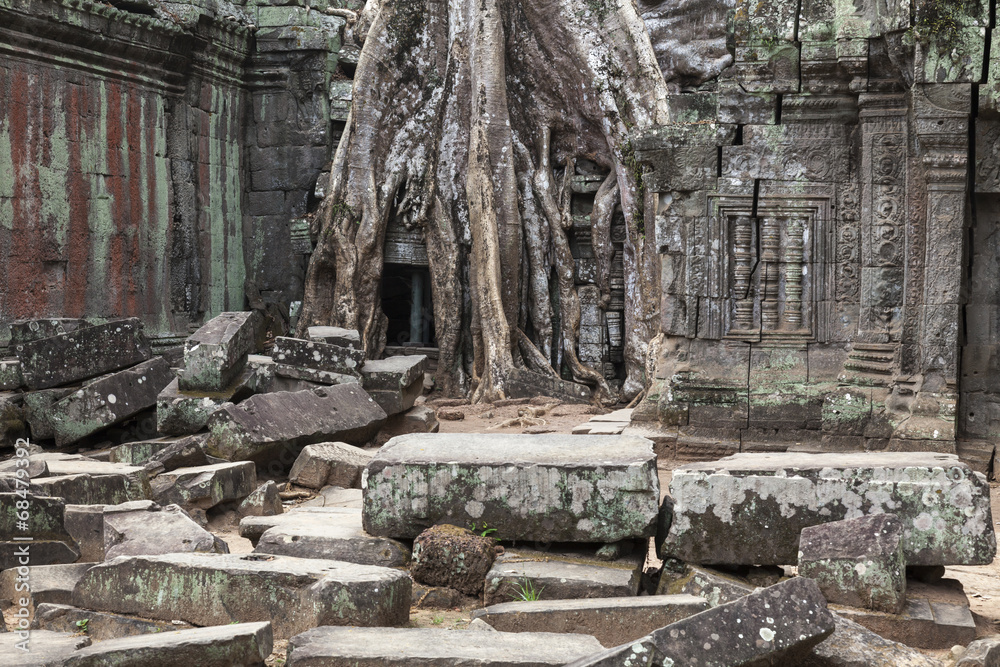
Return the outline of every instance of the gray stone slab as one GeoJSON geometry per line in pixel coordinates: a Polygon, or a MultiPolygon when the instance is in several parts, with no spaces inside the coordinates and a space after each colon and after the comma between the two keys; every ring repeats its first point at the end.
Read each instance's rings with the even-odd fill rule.
{"type": "Polygon", "coordinates": [[[171,382],[173,374],[168,363],[161,357],[156,357],[125,370],[119,371],[88,384],[51,405],[49,409],[49,417],[57,447],[70,444],[128,418],[156,404],[156,399],[161,390],[171,382]]]}
{"type": "Polygon", "coordinates": [[[249,516],[270,516],[283,514],[283,507],[277,484],[272,480],[268,480],[244,499],[237,508],[237,512],[241,518],[249,516]]]}
{"type": "Polygon", "coordinates": [[[673,521],[661,553],[693,563],[763,564],[796,564],[800,532],[804,527],[871,514],[895,513],[904,525],[904,550],[908,565],[984,564],[992,561],[997,547],[989,501],[989,489],[984,476],[969,469],[953,455],[918,452],[900,453],[787,454],[739,454],[709,463],[685,464],[674,471],[670,487],[675,503],[673,521]]]}
{"type": "Polygon", "coordinates": [[[313,326],[308,328],[307,333],[309,340],[337,345],[342,347],[360,350],[363,348],[359,332],[355,330],[329,326],[313,326]]]}
{"type": "Polygon", "coordinates": [[[236,391],[208,392],[187,392],[179,390],[179,380],[175,377],[158,395],[156,400],[157,420],[157,432],[169,435],[183,435],[195,433],[203,428],[212,414],[228,403],[234,402],[236,391]]]}
{"type": "Polygon", "coordinates": [[[576,437],[559,435],[412,434],[396,437],[380,449],[367,468],[363,483],[365,528],[370,534],[411,539],[433,524],[448,523],[464,526],[474,522],[487,522],[501,540],[524,540],[606,542],[653,536],[658,509],[659,493],[655,457],[648,439],[613,436],[576,437]]]}
{"type": "Polygon", "coordinates": [[[183,390],[222,391],[229,387],[243,369],[249,353],[254,350],[262,319],[257,311],[225,312],[212,319],[200,328],[186,341],[184,355],[185,367],[179,375],[179,388],[183,390]]]}
{"type": "Polygon", "coordinates": [[[31,610],[44,603],[67,604],[71,599],[73,590],[86,571],[96,563],[73,563],[71,564],[61,564],[29,566],[26,574],[18,568],[7,569],[0,572],[0,598],[16,606],[22,606],[17,602],[22,598],[29,601],[27,608],[31,610]]]}
{"type": "Polygon", "coordinates": [[[66,529],[78,545],[81,562],[100,562],[104,560],[104,513],[105,505],[68,505],[65,509],[64,524],[66,529]]]}
{"type": "Polygon", "coordinates": [[[976,628],[974,619],[967,605],[933,601],[923,598],[910,598],[906,602],[903,612],[899,614],[890,614],[864,609],[835,605],[830,607],[843,617],[867,628],[883,638],[920,649],[946,649],[956,645],[965,645],[976,639],[976,628]]]}
{"type": "Polygon", "coordinates": [[[113,462],[136,466],[144,466],[154,454],[173,444],[187,438],[163,437],[153,439],[123,443],[112,448],[109,453],[109,461],[113,462]]]}
{"type": "Polygon", "coordinates": [[[339,486],[345,488],[360,488],[362,472],[373,456],[372,452],[344,443],[330,442],[306,446],[296,459],[289,474],[289,480],[292,484],[318,490],[327,485],[339,486]]]}
{"type": "Polygon", "coordinates": [[[737,600],[753,592],[757,588],[742,579],[706,568],[690,565],[685,567],[684,572],[679,574],[664,570],[661,575],[656,594],[661,595],[687,594],[699,597],[706,600],[713,607],[737,600]]]}
{"type": "Polygon", "coordinates": [[[363,384],[366,390],[379,390],[398,391],[418,381],[422,383],[427,365],[427,357],[423,355],[398,355],[379,360],[372,360],[366,361],[361,371],[363,379],[363,384]]]}
{"type": "Polygon", "coordinates": [[[24,410],[24,419],[28,422],[33,440],[45,440],[54,438],[54,429],[52,424],[50,407],[61,399],[75,392],[76,388],[53,388],[28,392],[23,394],[24,410]]]}
{"type": "Polygon", "coordinates": [[[113,505],[131,501],[149,499],[151,492],[148,476],[144,468],[122,464],[87,460],[51,460],[47,462],[50,476],[32,480],[32,488],[51,496],[64,498],[68,504],[85,505],[113,505]]]}
{"type": "MultiPolygon", "coordinates": [[[[988,638],[976,640],[967,646],[965,652],[953,667],[993,667],[1000,659],[1000,637],[994,636],[988,638]]],[[[886,667],[890,667],[890,663],[886,663],[886,667]]],[[[875,667],[883,667],[879,665],[875,667]]]]}
{"type": "Polygon", "coordinates": [[[209,509],[223,502],[240,500],[246,497],[255,490],[257,485],[256,470],[252,462],[228,462],[219,464],[182,468],[162,473],[153,479],[151,484],[153,499],[162,504],[174,503],[184,508],[209,509]]]}
{"type": "Polygon", "coordinates": [[[590,388],[584,385],[552,377],[522,368],[515,368],[511,373],[508,383],[507,398],[532,398],[538,396],[546,396],[558,399],[567,403],[586,403],[590,401],[591,392],[590,388]]]}
{"type": "Polygon", "coordinates": [[[800,663],[800,667],[943,667],[943,663],[908,646],[884,638],[834,612],[835,630],[833,634],[815,647],[810,655],[800,663]]]}
{"type": "Polygon", "coordinates": [[[79,318],[46,318],[42,319],[21,320],[10,323],[11,339],[9,344],[13,347],[25,343],[76,331],[82,328],[93,326],[92,322],[79,318]]]}
{"type": "Polygon", "coordinates": [[[106,640],[77,651],[64,662],[65,667],[139,667],[145,665],[155,665],[159,667],[230,667],[236,665],[243,667],[262,667],[273,649],[273,638],[270,622],[255,622],[181,630],[106,640]]]}
{"type": "Polygon", "coordinates": [[[345,347],[328,343],[285,337],[276,337],[272,357],[277,365],[295,366],[333,373],[349,375],[356,375],[365,362],[363,350],[345,347]]]}
{"type": "Polygon", "coordinates": [[[200,526],[177,505],[160,506],[153,504],[147,507],[133,509],[123,506],[104,508],[103,520],[104,559],[109,560],[121,556],[154,555],[185,552],[228,553],[229,549],[225,542],[200,526]]]}
{"type": "Polygon", "coordinates": [[[94,641],[102,641],[129,636],[191,628],[189,624],[178,621],[156,621],[137,617],[79,608],[71,605],[44,603],[36,606],[30,628],[58,632],[79,633],[84,620],[87,628],[86,636],[94,641]]]}
{"type": "Polygon", "coordinates": [[[390,416],[401,413],[413,407],[417,398],[423,393],[423,380],[419,379],[399,390],[382,390],[370,389],[369,393],[378,405],[390,416]]]}
{"type": "Polygon", "coordinates": [[[899,613],[905,604],[906,584],[906,563],[903,551],[903,526],[895,514],[880,514],[806,527],[801,531],[798,567],[799,575],[815,579],[829,602],[869,608],[890,613],[899,613]]]}
{"type": "Polygon", "coordinates": [[[26,637],[17,632],[0,633],[0,656],[3,656],[5,667],[63,667],[64,661],[78,649],[89,646],[92,639],[82,635],[42,630],[32,631],[26,637]]]}
{"type": "Polygon", "coordinates": [[[709,608],[707,600],[689,595],[657,595],[653,596],[562,600],[545,600],[502,603],[473,611],[473,619],[481,619],[497,630],[504,632],[537,632],[576,633],[594,636],[603,646],[615,646],[639,639],[651,632],[709,608]]]}
{"type": "Polygon", "coordinates": [[[341,441],[351,444],[362,444],[373,438],[387,416],[358,384],[349,384],[295,392],[279,392],[254,396],[238,405],[225,408],[213,414],[209,421],[210,434],[205,449],[211,455],[230,460],[276,461],[286,468],[291,466],[303,446],[320,442],[341,441]]]}
{"type": "Polygon", "coordinates": [[[21,364],[21,370],[25,386],[31,389],[40,389],[72,383],[134,365],[144,361],[150,357],[151,349],[143,333],[143,325],[138,318],[111,322],[45,338],[37,339],[13,347],[21,364]]]}
{"type": "Polygon", "coordinates": [[[442,667],[538,667],[563,665],[568,661],[601,649],[601,645],[592,637],[584,635],[561,635],[550,633],[461,632],[442,629],[388,628],[372,629],[324,627],[314,629],[292,638],[289,643],[287,667],[368,667],[426,665],[442,667]]]}
{"type": "MultiPolygon", "coordinates": [[[[165,442],[166,446],[161,448],[157,447],[145,459],[142,465],[152,474],[160,474],[165,471],[208,465],[213,462],[204,450],[204,442],[207,436],[206,434],[196,434],[165,442]]],[[[137,452],[132,452],[132,456],[143,453],[142,448],[137,452]]]]}
{"type": "Polygon", "coordinates": [[[568,663],[567,667],[622,667],[639,664],[694,665],[712,665],[720,667],[734,667],[748,665],[795,665],[834,630],[834,620],[815,582],[802,578],[796,578],[758,591],[739,600],[707,610],[655,631],[643,638],[578,661],[568,663]]]}
{"type": "Polygon", "coordinates": [[[638,593],[646,553],[636,552],[617,561],[609,562],[596,560],[593,552],[578,551],[544,552],[508,549],[493,565],[486,577],[484,592],[485,604],[491,605],[517,601],[528,585],[538,592],[540,599],[552,600],[561,599],[608,598],[634,596],[638,593]]]}
{"type": "MultiPolygon", "coordinates": [[[[301,508],[272,518],[278,520],[260,536],[254,552],[306,558],[322,558],[368,565],[391,567],[405,566],[410,561],[410,548],[401,542],[388,538],[371,536],[364,532],[361,525],[361,510],[337,510],[337,508],[301,508]]],[[[244,526],[241,521],[241,535],[244,526]]]]}
{"type": "Polygon", "coordinates": [[[15,358],[5,358],[0,360],[0,391],[11,390],[19,388],[23,383],[23,377],[21,372],[20,361],[15,358]]]}
{"type": "MultiPolygon", "coordinates": [[[[275,364],[274,369],[275,377],[271,387],[271,391],[289,391],[295,389],[285,389],[284,386],[287,380],[297,380],[304,384],[327,385],[352,384],[360,384],[359,376],[329,371],[282,364],[275,364]]],[[[310,387],[302,386],[303,390],[310,387]]]]}
{"type": "Polygon", "coordinates": [[[354,527],[361,508],[353,507],[309,507],[301,505],[291,508],[288,512],[271,516],[251,516],[241,519],[239,526],[240,536],[250,540],[255,547],[266,530],[279,526],[289,526],[298,524],[315,525],[317,521],[327,521],[331,525],[339,525],[354,527]]]}
{"type": "Polygon", "coordinates": [[[398,626],[409,621],[411,583],[407,574],[399,570],[327,560],[296,558],[258,554],[234,555],[192,553],[118,558],[90,569],[75,590],[73,600],[75,606],[158,619],[177,619],[201,626],[265,620],[272,620],[275,639],[284,639],[318,625],[398,626]]]}
{"type": "Polygon", "coordinates": [[[359,509],[363,507],[363,497],[361,489],[348,489],[340,487],[331,486],[327,486],[320,490],[316,497],[301,503],[300,507],[334,507],[355,508],[359,509]]]}

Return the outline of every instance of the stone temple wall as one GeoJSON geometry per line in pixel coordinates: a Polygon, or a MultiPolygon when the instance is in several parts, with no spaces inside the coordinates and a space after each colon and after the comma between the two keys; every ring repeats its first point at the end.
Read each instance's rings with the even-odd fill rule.
{"type": "Polygon", "coordinates": [[[47,316],[104,318],[140,316],[151,333],[186,335],[191,325],[222,311],[245,309],[247,279],[264,300],[287,304],[301,293],[302,259],[289,251],[289,219],[305,212],[307,200],[330,155],[328,81],[336,66],[343,20],[301,7],[235,6],[223,1],[91,3],[85,0],[0,0],[0,257],[0,322],[47,316]]]}
{"type": "Polygon", "coordinates": [[[678,427],[681,440],[694,450],[743,451],[782,449],[922,449],[989,448],[1000,433],[998,281],[998,91],[1000,60],[995,32],[995,3],[879,0],[844,3],[814,0],[699,3],[707,15],[729,4],[729,43],[735,61],[714,80],[675,86],[670,125],[636,135],[632,142],[646,170],[647,210],[656,209],[656,242],[662,258],[662,332],[655,382],[637,416],[678,427]]]}

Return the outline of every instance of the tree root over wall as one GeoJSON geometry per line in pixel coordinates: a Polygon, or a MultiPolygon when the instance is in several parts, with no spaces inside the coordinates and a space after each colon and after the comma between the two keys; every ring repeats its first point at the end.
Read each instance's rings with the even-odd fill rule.
{"type": "Polygon", "coordinates": [[[379,355],[385,344],[387,320],[381,309],[380,288],[386,227],[393,215],[409,229],[422,229],[428,254],[439,357],[438,383],[448,395],[471,391],[474,401],[504,399],[510,371],[518,365],[551,375],[564,363],[576,380],[594,387],[596,400],[615,401],[601,373],[580,363],[576,352],[581,315],[567,233],[572,224],[569,187],[576,159],[589,159],[611,172],[598,192],[591,223],[603,307],[610,301],[611,219],[617,204],[625,215],[625,352],[627,375],[622,397],[631,398],[644,388],[647,345],[657,329],[659,296],[657,255],[652,240],[656,198],[643,191],[641,168],[636,162],[629,133],[667,122],[666,89],[644,25],[631,0],[371,0],[349,32],[362,48],[356,72],[352,111],[333,163],[329,193],[313,223],[317,245],[308,270],[299,334],[314,323],[358,328],[369,356],[379,355]],[[553,279],[558,297],[557,313],[549,286],[553,279]]]}

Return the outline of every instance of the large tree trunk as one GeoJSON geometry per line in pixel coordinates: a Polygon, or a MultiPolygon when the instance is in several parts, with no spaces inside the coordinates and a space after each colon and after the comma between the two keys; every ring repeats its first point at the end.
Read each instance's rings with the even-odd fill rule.
{"type": "Polygon", "coordinates": [[[561,357],[576,380],[591,385],[600,400],[617,401],[600,373],[581,364],[576,353],[581,315],[566,232],[572,223],[568,187],[575,159],[586,157],[611,173],[598,194],[592,221],[602,305],[607,306],[611,257],[610,222],[617,203],[626,218],[626,399],[643,388],[647,341],[655,334],[659,298],[651,210],[629,140],[630,132],[666,122],[666,88],[645,29],[631,0],[371,0],[352,30],[364,43],[356,72],[352,113],[334,161],[328,197],[314,223],[318,244],[309,266],[300,330],[315,323],[358,328],[370,356],[385,346],[386,320],[380,308],[380,280],[385,229],[393,215],[410,229],[422,228],[429,258],[439,352],[439,382],[447,393],[471,392],[476,401],[504,398],[511,369],[520,364],[552,374],[551,360],[561,357]],[[554,332],[549,282],[558,280],[560,331],[554,332]]]}

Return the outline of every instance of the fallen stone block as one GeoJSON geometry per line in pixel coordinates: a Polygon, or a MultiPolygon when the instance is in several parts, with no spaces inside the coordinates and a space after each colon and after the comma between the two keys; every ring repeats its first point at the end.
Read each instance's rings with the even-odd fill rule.
{"type": "Polygon", "coordinates": [[[23,377],[21,372],[20,361],[15,358],[0,359],[0,391],[10,390],[14,390],[22,386],[23,382],[23,377]]]}
{"type": "Polygon", "coordinates": [[[969,644],[961,658],[955,663],[954,667],[994,667],[1000,660],[1000,637],[993,636],[986,638],[977,640],[969,644]]]}
{"type": "Polygon", "coordinates": [[[320,490],[317,496],[300,504],[299,507],[337,507],[361,509],[363,506],[363,498],[361,489],[346,489],[341,487],[327,486],[320,490]]]}
{"type": "Polygon", "coordinates": [[[9,325],[11,337],[10,342],[11,348],[24,343],[72,332],[95,325],[91,322],[81,318],[44,318],[42,319],[18,320],[9,325]]]}
{"type": "Polygon", "coordinates": [[[568,664],[567,667],[624,667],[628,665],[716,665],[723,667],[750,665],[796,665],[819,643],[834,631],[834,619],[814,581],[802,578],[796,578],[758,591],[739,600],[704,611],[657,630],[643,638],[568,664]]]}
{"type": "Polygon", "coordinates": [[[206,436],[202,433],[170,441],[166,446],[151,453],[142,465],[148,470],[153,471],[157,474],[182,468],[190,468],[212,464],[204,450],[204,443],[206,436]]]}
{"type": "Polygon", "coordinates": [[[228,462],[226,463],[176,469],[162,473],[153,479],[151,484],[153,499],[163,505],[174,503],[184,508],[209,509],[223,502],[240,500],[246,497],[255,490],[257,483],[255,466],[249,462],[228,462]]]}
{"type": "Polygon", "coordinates": [[[944,667],[943,663],[908,646],[886,639],[834,612],[835,630],[833,634],[818,644],[809,655],[800,663],[800,667],[944,667]]]}
{"type": "Polygon", "coordinates": [[[674,500],[673,521],[661,554],[689,562],[741,564],[792,564],[798,561],[799,533],[809,526],[872,514],[893,513],[903,522],[903,548],[908,565],[985,564],[991,562],[997,550],[986,479],[949,454],[911,452],[905,453],[783,454],[739,454],[709,463],[685,464],[674,471],[670,490],[674,500]]]}
{"type": "Polygon", "coordinates": [[[196,433],[206,426],[209,418],[214,412],[230,403],[237,403],[253,394],[247,391],[240,397],[236,391],[205,392],[185,391],[179,390],[179,380],[175,377],[158,395],[156,400],[157,432],[167,435],[184,435],[196,433]]]}
{"type": "Polygon", "coordinates": [[[209,421],[210,434],[206,442],[206,452],[227,460],[251,460],[262,462],[280,458],[282,454],[292,454],[285,466],[289,466],[304,446],[320,442],[341,441],[351,444],[362,444],[373,438],[387,416],[357,384],[325,387],[308,391],[271,393],[254,396],[238,405],[225,408],[213,414],[209,421]]]}
{"type": "Polygon", "coordinates": [[[65,661],[77,650],[91,645],[91,639],[83,635],[39,630],[31,632],[27,645],[23,644],[24,638],[17,632],[0,633],[0,655],[4,656],[4,667],[63,667],[65,661]]]}
{"type": "Polygon", "coordinates": [[[503,540],[606,542],[653,536],[658,509],[659,486],[651,444],[646,439],[596,436],[585,439],[556,435],[414,434],[396,437],[379,450],[366,469],[363,483],[365,528],[370,534],[409,539],[438,522],[465,525],[484,522],[497,531],[495,536],[503,540]]]}
{"type": "Polygon", "coordinates": [[[426,665],[464,667],[471,664],[477,667],[562,666],[568,661],[601,649],[601,645],[593,637],[577,634],[477,632],[471,633],[441,629],[381,628],[377,629],[321,627],[293,637],[289,642],[287,667],[368,667],[426,665]]]}
{"type": "Polygon", "coordinates": [[[390,416],[399,414],[413,407],[416,400],[423,392],[423,381],[421,380],[401,390],[369,390],[368,393],[379,406],[390,416]]]}
{"type": "Polygon", "coordinates": [[[253,351],[262,319],[257,311],[225,312],[212,319],[196,331],[186,342],[184,353],[185,367],[178,376],[180,389],[187,391],[205,391],[220,392],[225,390],[234,382],[245,366],[248,354],[253,351]]]}
{"type": "Polygon", "coordinates": [[[239,517],[256,516],[270,516],[282,514],[283,508],[277,485],[273,480],[269,480],[260,486],[243,500],[237,509],[239,517]]]}
{"type": "Polygon", "coordinates": [[[523,368],[514,368],[509,375],[506,394],[508,398],[533,398],[539,396],[545,396],[557,399],[566,403],[586,403],[590,401],[591,391],[588,386],[546,375],[523,368]]]}
{"type": "Polygon", "coordinates": [[[140,467],[90,460],[51,460],[47,462],[50,476],[34,479],[31,483],[32,488],[47,495],[63,498],[68,504],[83,505],[114,505],[135,500],[149,499],[151,494],[150,484],[146,471],[140,467]]]}
{"type": "Polygon", "coordinates": [[[580,633],[593,636],[604,646],[615,646],[640,639],[651,632],[708,609],[709,605],[704,599],[689,595],[657,595],[653,596],[560,600],[545,600],[502,603],[473,611],[473,619],[480,619],[501,632],[531,632],[580,633]]]}
{"type": "Polygon", "coordinates": [[[398,355],[379,360],[367,360],[361,370],[365,390],[400,391],[418,382],[422,384],[427,365],[427,357],[423,355],[398,355]]]}
{"type": "Polygon", "coordinates": [[[701,567],[687,565],[682,573],[675,573],[664,569],[658,584],[656,595],[671,595],[684,594],[696,596],[706,600],[713,607],[740,599],[753,592],[757,588],[746,581],[734,576],[701,567]]]}
{"type": "Polygon", "coordinates": [[[883,638],[920,649],[946,649],[956,645],[965,645],[976,639],[976,628],[974,619],[968,606],[920,598],[909,598],[901,614],[890,614],[852,607],[836,606],[830,607],[843,617],[867,628],[883,638]]]}
{"type": "Polygon", "coordinates": [[[139,511],[148,511],[154,507],[160,507],[150,500],[128,502],[118,505],[70,505],[66,507],[64,523],[67,530],[76,541],[80,551],[80,561],[85,562],[103,562],[105,558],[104,514],[106,510],[139,511]]]}
{"type": "Polygon", "coordinates": [[[484,592],[485,604],[492,605],[521,600],[532,590],[542,599],[552,600],[559,599],[608,598],[634,596],[638,594],[645,554],[637,551],[618,561],[608,562],[596,560],[593,549],[555,552],[507,549],[496,561],[486,576],[484,592]]]}
{"type": "Polygon", "coordinates": [[[296,459],[289,474],[289,480],[292,484],[314,489],[320,489],[324,486],[331,485],[346,488],[360,488],[362,472],[373,457],[372,453],[345,443],[334,442],[309,445],[305,447],[296,459]]]}
{"type": "Polygon", "coordinates": [[[373,537],[364,532],[361,525],[361,509],[337,508],[303,508],[299,507],[282,514],[269,517],[248,517],[240,522],[240,534],[255,544],[255,552],[304,558],[319,558],[387,567],[405,566],[410,560],[410,548],[404,544],[389,538],[373,537]]]}
{"type": "Polygon", "coordinates": [[[26,574],[18,568],[7,569],[0,572],[0,598],[18,607],[18,600],[23,598],[29,601],[27,608],[31,610],[44,603],[67,604],[71,599],[74,587],[88,569],[96,563],[62,564],[29,566],[26,574]]]}
{"type": "Polygon", "coordinates": [[[864,607],[889,613],[899,613],[905,607],[906,567],[902,546],[903,526],[895,514],[879,514],[803,528],[800,540],[798,568],[799,575],[816,580],[828,602],[864,607]]]}
{"type": "Polygon", "coordinates": [[[492,538],[479,535],[467,529],[444,524],[430,527],[415,538],[413,546],[413,563],[410,570],[415,581],[432,586],[444,586],[453,588],[467,595],[478,597],[483,591],[485,579],[496,557],[496,543],[492,538]]]}
{"type": "Polygon", "coordinates": [[[156,357],[125,370],[119,371],[86,384],[82,388],[52,404],[49,409],[49,418],[57,446],[70,444],[128,418],[156,404],[156,396],[173,378],[173,374],[167,362],[161,357],[156,357]]]}
{"type": "Polygon", "coordinates": [[[153,555],[188,552],[213,553],[229,553],[228,544],[200,526],[177,505],[168,505],[162,508],[157,505],[143,508],[131,509],[126,506],[105,508],[103,515],[105,560],[123,556],[153,555]]]}
{"type": "Polygon", "coordinates": [[[152,439],[124,443],[111,448],[109,452],[109,462],[122,463],[134,466],[143,466],[158,452],[177,442],[187,440],[187,436],[183,438],[169,437],[161,437],[152,439]]]}
{"type": "Polygon", "coordinates": [[[243,667],[263,667],[265,659],[271,654],[273,643],[271,624],[266,621],[189,629],[107,640],[79,650],[65,661],[65,667],[139,667],[145,665],[155,665],[159,667],[230,667],[236,665],[243,667]]]}
{"type": "Polygon", "coordinates": [[[280,364],[276,364],[274,368],[275,378],[271,386],[271,391],[289,391],[300,390],[314,387],[309,385],[316,385],[320,386],[346,384],[360,384],[358,376],[322,370],[280,364]],[[288,380],[299,381],[294,383],[288,383],[288,380]]]}
{"type": "Polygon", "coordinates": [[[33,440],[46,440],[54,438],[55,433],[51,418],[50,408],[58,401],[74,393],[77,388],[53,388],[28,392],[23,395],[23,410],[24,418],[31,430],[31,436],[33,440]]]}
{"type": "Polygon", "coordinates": [[[415,406],[404,412],[389,416],[379,433],[376,444],[382,445],[395,436],[417,433],[437,433],[440,429],[440,423],[434,410],[426,405],[415,406]]]}
{"type": "Polygon", "coordinates": [[[275,639],[283,639],[320,625],[399,626],[408,623],[411,585],[408,575],[399,570],[328,560],[283,557],[261,554],[235,555],[190,553],[118,558],[90,569],[75,589],[73,600],[74,606],[159,619],[177,619],[201,626],[267,620],[273,622],[275,639]]]}
{"type": "Polygon", "coordinates": [[[276,364],[317,370],[346,375],[357,375],[365,362],[363,350],[345,347],[328,343],[285,337],[276,337],[272,357],[276,364]]]}
{"type": "Polygon", "coordinates": [[[124,368],[143,362],[151,356],[150,346],[143,333],[143,325],[139,319],[131,318],[83,328],[71,332],[25,342],[13,347],[21,365],[21,370],[25,386],[32,390],[60,386],[124,368]]]}
{"type": "Polygon", "coordinates": [[[307,335],[310,341],[321,342],[336,345],[346,348],[358,350],[363,349],[359,331],[329,326],[312,326],[307,329],[307,335]]]}
{"type": "Polygon", "coordinates": [[[45,565],[76,562],[80,555],[79,549],[64,524],[66,502],[61,498],[47,497],[29,493],[25,495],[21,492],[0,493],[0,571],[20,565],[45,565]],[[17,537],[32,537],[31,542],[18,541],[17,537]]]}
{"type": "Polygon", "coordinates": [[[36,606],[31,625],[32,630],[40,629],[56,632],[81,632],[81,627],[86,626],[86,636],[94,641],[102,641],[129,636],[191,628],[189,624],[178,621],[155,621],[137,617],[78,608],[71,605],[43,603],[36,606]]]}

